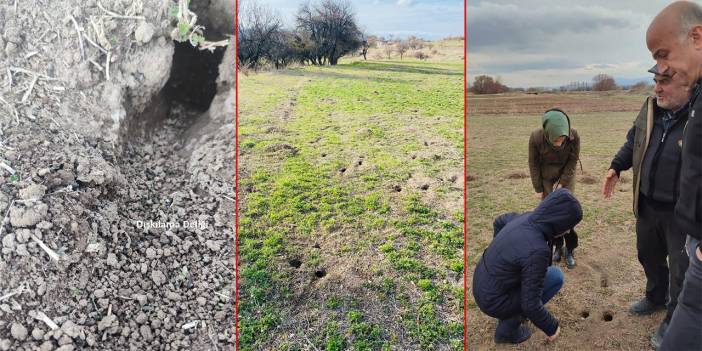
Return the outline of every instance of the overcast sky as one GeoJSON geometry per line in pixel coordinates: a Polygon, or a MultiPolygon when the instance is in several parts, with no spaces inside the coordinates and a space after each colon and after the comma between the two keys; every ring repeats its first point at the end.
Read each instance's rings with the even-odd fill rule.
{"type": "MultiPolygon", "coordinates": [[[[351,3],[360,26],[371,34],[386,36],[392,35],[397,38],[402,38],[413,35],[427,39],[439,39],[449,36],[463,35],[464,29],[463,25],[464,5],[463,0],[353,0],[351,3]]],[[[294,18],[299,6],[307,0],[243,0],[247,1],[256,1],[275,9],[285,20],[288,25],[293,26],[294,18]]]]}
{"type": "Polygon", "coordinates": [[[559,86],[574,81],[591,81],[592,77],[599,73],[611,74],[619,81],[633,81],[653,78],[646,72],[654,63],[645,43],[645,32],[652,18],[671,1],[651,0],[592,0],[588,1],[558,0],[468,0],[467,12],[468,40],[468,78],[471,83],[476,75],[484,74],[499,76],[506,85],[514,87],[559,86]]]}

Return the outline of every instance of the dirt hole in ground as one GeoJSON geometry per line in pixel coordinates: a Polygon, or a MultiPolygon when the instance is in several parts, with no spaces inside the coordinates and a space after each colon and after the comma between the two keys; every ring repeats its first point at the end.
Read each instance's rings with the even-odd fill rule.
{"type": "Polygon", "coordinates": [[[317,278],[321,278],[325,276],[326,276],[326,270],[324,269],[320,269],[315,271],[315,277],[317,278]]]}
{"type": "Polygon", "coordinates": [[[300,267],[302,263],[299,259],[295,258],[294,259],[290,259],[288,262],[291,267],[298,268],[300,267]]]}
{"type": "Polygon", "coordinates": [[[603,312],[603,317],[602,317],[605,322],[609,322],[613,320],[613,314],[610,312],[605,312],[604,314],[603,312]]]}
{"type": "Polygon", "coordinates": [[[468,174],[466,178],[467,178],[467,181],[476,181],[478,179],[477,175],[468,174]]]}
{"type": "Polygon", "coordinates": [[[346,168],[341,168],[340,167],[339,172],[343,174],[346,170],[346,168]]]}
{"type": "Polygon", "coordinates": [[[208,109],[217,91],[216,80],[218,76],[218,67],[222,60],[224,53],[224,48],[219,48],[213,52],[196,49],[188,42],[183,43],[175,42],[174,57],[170,76],[164,89],[167,97],[173,100],[179,101],[203,112],[208,109]]]}
{"type": "Polygon", "coordinates": [[[420,186],[421,191],[422,190],[426,190],[425,191],[429,189],[429,185],[428,184],[424,184],[420,186]]]}
{"type": "Polygon", "coordinates": [[[209,107],[217,92],[217,85],[216,81],[219,74],[219,66],[222,61],[225,50],[224,48],[218,48],[212,52],[195,48],[188,42],[184,43],[174,42],[174,52],[170,74],[162,90],[152,98],[143,111],[127,117],[124,125],[123,136],[130,137],[146,135],[162,126],[164,121],[169,118],[176,120],[185,127],[192,125],[209,107]]]}
{"type": "Polygon", "coordinates": [[[506,178],[509,179],[521,179],[529,177],[529,175],[524,172],[520,171],[516,171],[518,172],[513,172],[508,174],[506,178]]]}
{"type": "Polygon", "coordinates": [[[588,175],[581,177],[581,183],[591,185],[597,183],[597,179],[595,177],[588,175]]]}
{"type": "Polygon", "coordinates": [[[589,317],[590,315],[588,311],[582,311],[580,315],[581,315],[581,318],[585,319],[589,317]]]}
{"type": "Polygon", "coordinates": [[[402,190],[401,186],[399,185],[394,185],[393,188],[393,190],[397,192],[401,192],[402,190]]]}

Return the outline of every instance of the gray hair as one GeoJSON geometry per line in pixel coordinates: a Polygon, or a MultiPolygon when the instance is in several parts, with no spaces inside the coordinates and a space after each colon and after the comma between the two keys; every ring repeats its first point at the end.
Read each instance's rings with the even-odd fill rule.
{"type": "Polygon", "coordinates": [[[679,36],[678,38],[681,43],[684,43],[693,27],[700,25],[702,25],[702,7],[696,3],[690,2],[686,2],[685,5],[686,5],[684,10],[680,12],[679,23],[679,36]]]}

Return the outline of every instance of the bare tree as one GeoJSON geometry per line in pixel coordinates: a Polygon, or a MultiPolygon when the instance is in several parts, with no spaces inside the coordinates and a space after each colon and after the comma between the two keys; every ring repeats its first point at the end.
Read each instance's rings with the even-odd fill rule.
{"type": "Polygon", "coordinates": [[[383,46],[383,51],[385,54],[387,59],[390,59],[391,57],[392,52],[394,51],[394,47],[393,46],[390,42],[386,42],[383,46]]]}
{"type": "Polygon", "coordinates": [[[415,50],[419,50],[424,48],[424,42],[422,39],[418,38],[415,36],[409,36],[407,40],[410,49],[415,50]]]}
{"type": "Polygon", "coordinates": [[[299,8],[297,16],[297,29],[305,33],[309,39],[314,45],[311,49],[311,63],[322,65],[327,64],[336,65],[340,57],[358,50],[362,45],[362,34],[357,25],[353,11],[349,2],[345,0],[321,0],[315,4],[305,3],[299,8]]]}
{"type": "Polygon", "coordinates": [[[407,41],[405,40],[400,40],[396,45],[396,50],[399,55],[400,55],[400,59],[402,60],[403,56],[409,49],[409,45],[407,41]]]}
{"type": "Polygon", "coordinates": [[[238,54],[239,64],[247,67],[256,69],[262,64],[265,59],[269,58],[276,41],[275,38],[279,35],[282,28],[282,22],[279,16],[269,8],[252,1],[248,1],[240,4],[240,12],[238,28],[238,54]]]}
{"type": "Polygon", "coordinates": [[[509,91],[508,87],[500,83],[499,79],[495,79],[492,77],[485,75],[476,76],[471,87],[471,91],[476,94],[490,94],[503,93],[509,91]]]}
{"type": "Polygon", "coordinates": [[[614,78],[606,74],[597,74],[593,79],[593,84],[592,89],[596,91],[606,91],[613,90],[617,88],[614,78]]]}

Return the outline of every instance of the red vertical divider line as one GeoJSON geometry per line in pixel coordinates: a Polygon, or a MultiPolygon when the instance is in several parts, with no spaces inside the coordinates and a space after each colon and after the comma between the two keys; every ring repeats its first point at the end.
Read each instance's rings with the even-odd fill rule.
{"type": "Polygon", "coordinates": [[[238,17],[239,13],[238,0],[235,3],[235,45],[235,131],[235,350],[239,349],[239,275],[239,189],[239,103],[239,95],[238,44],[238,17]]]}
{"type": "Polygon", "coordinates": [[[467,251],[468,247],[467,242],[467,179],[467,0],[464,0],[464,38],[463,43],[464,55],[464,79],[463,83],[464,103],[464,168],[463,172],[464,198],[463,204],[464,212],[464,293],[464,350],[468,350],[467,325],[467,262],[467,251]]]}

